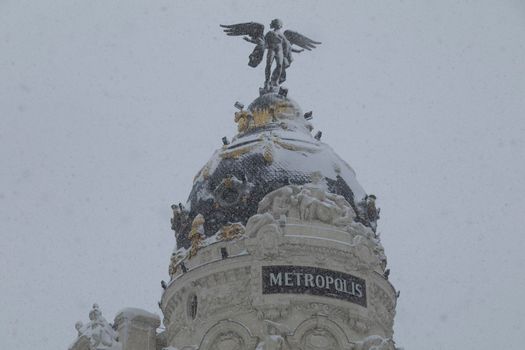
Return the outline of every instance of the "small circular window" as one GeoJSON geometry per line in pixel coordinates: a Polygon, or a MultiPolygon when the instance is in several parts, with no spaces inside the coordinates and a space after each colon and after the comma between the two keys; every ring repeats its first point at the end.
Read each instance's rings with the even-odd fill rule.
{"type": "Polygon", "coordinates": [[[214,191],[215,200],[223,207],[231,207],[239,203],[241,199],[245,189],[245,184],[234,176],[230,176],[223,179],[214,191]]]}

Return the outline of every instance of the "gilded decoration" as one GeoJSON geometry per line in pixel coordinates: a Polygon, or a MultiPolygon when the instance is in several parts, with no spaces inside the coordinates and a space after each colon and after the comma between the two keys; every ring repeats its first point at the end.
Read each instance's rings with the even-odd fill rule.
{"type": "Polygon", "coordinates": [[[183,259],[182,255],[175,253],[173,253],[170,259],[169,272],[168,270],[170,278],[173,278],[176,273],[177,273],[179,266],[180,263],[183,259]]]}
{"type": "Polygon", "coordinates": [[[273,109],[259,109],[261,110],[257,110],[253,111],[254,126],[256,127],[263,126],[267,124],[274,119],[274,114],[272,113],[273,109]]]}
{"type": "Polygon", "coordinates": [[[248,111],[240,111],[235,113],[234,120],[238,125],[238,131],[241,132],[248,130],[250,124],[253,120],[253,118],[248,111]]]}
{"type": "Polygon", "coordinates": [[[251,112],[243,110],[234,113],[234,120],[238,126],[238,132],[242,133],[250,130],[256,128],[264,126],[272,122],[277,122],[277,116],[289,112],[289,106],[284,102],[279,102],[267,108],[262,108],[256,109],[251,112]]]}
{"type": "Polygon", "coordinates": [[[191,246],[189,256],[189,260],[196,255],[198,251],[202,246],[204,237],[204,226],[205,220],[202,214],[198,214],[193,220],[191,229],[188,237],[191,242],[191,246]]]}
{"type": "Polygon", "coordinates": [[[245,234],[245,229],[243,225],[238,223],[234,223],[234,224],[227,225],[222,227],[221,231],[218,237],[219,240],[224,241],[229,241],[240,237],[245,234]]]}
{"type": "Polygon", "coordinates": [[[240,157],[242,155],[251,151],[254,147],[254,145],[249,145],[251,146],[237,148],[231,151],[223,152],[220,155],[221,158],[226,159],[236,159],[240,157]]]}

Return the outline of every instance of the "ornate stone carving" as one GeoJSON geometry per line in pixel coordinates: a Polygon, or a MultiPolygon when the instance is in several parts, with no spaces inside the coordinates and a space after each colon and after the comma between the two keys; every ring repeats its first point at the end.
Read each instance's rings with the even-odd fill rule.
{"type": "Polygon", "coordinates": [[[171,280],[174,276],[177,272],[181,262],[184,260],[185,256],[186,255],[179,251],[172,253],[170,260],[169,270],[168,270],[171,280]]]}
{"type": "Polygon", "coordinates": [[[271,305],[263,304],[256,307],[258,319],[263,320],[269,320],[274,321],[284,319],[289,315],[291,310],[291,306],[289,302],[283,302],[279,303],[275,303],[271,305]]]}
{"type": "Polygon", "coordinates": [[[242,201],[245,200],[249,188],[249,184],[244,180],[246,179],[241,180],[234,176],[228,176],[223,178],[219,185],[214,189],[213,194],[215,199],[215,203],[219,206],[225,208],[231,207],[237,205],[242,201]]]}
{"type": "Polygon", "coordinates": [[[92,309],[89,314],[90,321],[84,325],[80,321],[75,324],[75,328],[77,329],[79,339],[75,343],[70,349],[76,349],[75,345],[81,342],[79,338],[86,338],[90,344],[90,350],[121,350],[122,346],[118,341],[118,337],[116,332],[103,316],[98,305],[94,304],[92,309]]]}
{"type": "Polygon", "coordinates": [[[316,316],[304,321],[298,326],[289,340],[292,349],[313,350],[350,350],[354,346],[350,343],[346,334],[340,326],[326,317],[320,316],[316,316]]]}
{"type": "Polygon", "coordinates": [[[340,226],[344,227],[351,224],[356,216],[353,209],[343,196],[331,193],[326,191],[321,184],[321,174],[316,172],[311,175],[312,179],[312,183],[301,186],[293,185],[285,186],[267,194],[259,204],[258,213],[272,213],[275,218],[279,218],[282,215],[299,219],[307,222],[318,221],[331,225],[340,226]]]}
{"type": "Polygon", "coordinates": [[[254,255],[261,259],[271,259],[280,255],[280,244],[282,240],[282,232],[277,221],[270,214],[266,213],[267,214],[258,214],[251,217],[248,221],[246,228],[246,233],[248,237],[255,238],[247,241],[246,246],[249,253],[254,255]]]}
{"type": "Polygon", "coordinates": [[[390,334],[393,326],[395,313],[395,301],[381,288],[375,284],[372,284],[370,290],[371,300],[370,304],[371,316],[378,324],[382,326],[385,331],[390,334]]]}
{"type": "Polygon", "coordinates": [[[248,266],[244,266],[235,269],[208,274],[198,279],[191,282],[191,288],[182,288],[171,296],[164,309],[164,324],[168,325],[169,334],[168,341],[184,329],[188,329],[198,326],[199,323],[218,314],[227,315],[251,312],[253,311],[250,301],[250,280],[251,268],[248,266]],[[190,317],[179,317],[187,313],[188,301],[195,294],[198,299],[198,307],[194,319],[190,317]]]}
{"type": "Polygon", "coordinates": [[[297,301],[293,303],[293,308],[306,314],[312,316],[324,316],[339,320],[343,323],[347,324],[350,328],[359,333],[366,333],[370,327],[370,321],[360,316],[351,310],[350,308],[323,303],[315,302],[301,302],[297,301]]]}
{"type": "Polygon", "coordinates": [[[270,226],[271,230],[275,230],[279,231],[278,223],[271,214],[265,213],[267,214],[258,214],[251,217],[249,219],[246,226],[246,235],[251,238],[253,238],[259,235],[262,228],[266,226],[270,226]]]}
{"type": "Polygon", "coordinates": [[[257,349],[268,350],[291,350],[287,338],[292,333],[290,329],[285,325],[268,320],[264,320],[266,327],[266,332],[263,341],[258,344],[257,349]]]}
{"type": "Polygon", "coordinates": [[[242,224],[238,223],[234,223],[234,224],[227,225],[222,227],[220,232],[218,236],[218,239],[222,241],[228,241],[241,237],[245,232],[245,228],[242,224]]]}
{"type": "Polygon", "coordinates": [[[191,242],[191,246],[189,256],[189,260],[196,255],[198,250],[202,247],[202,242],[205,236],[204,233],[204,226],[205,220],[202,214],[198,214],[193,220],[191,230],[188,237],[191,242]]]}
{"type": "Polygon", "coordinates": [[[256,345],[258,342],[258,338],[253,336],[245,326],[237,322],[229,320],[222,320],[208,330],[199,346],[199,350],[255,350],[256,345]]]}
{"type": "MultiPolygon", "coordinates": [[[[382,264],[381,258],[384,257],[384,253],[378,240],[373,240],[360,235],[353,231],[354,237],[350,246],[342,246],[338,248],[322,246],[316,246],[309,244],[297,242],[290,242],[283,239],[283,235],[279,223],[271,213],[268,212],[252,216],[248,221],[246,228],[246,236],[250,238],[258,237],[256,240],[247,240],[246,246],[250,254],[254,255],[261,259],[279,258],[287,258],[308,256],[314,258],[318,264],[323,266],[332,262],[336,262],[344,266],[350,270],[373,270],[378,269],[382,264]]],[[[285,198],[292,192],[289,186],[285,186],[280,193],[285,196],[277,196],[278,200],[272,202],[276,205],[275,213],[282,215],[282,208],[280,199],[285,198]]]]}
{"type": "Polygon", "coordinates": [[[198,318],[204,319],[217,314],[232,314],[239,313],[242,311],[251,311],[252,309],[250,302],[250,298],[248,284],[249,282],[246,278],[246,276],[238,276],[243,279],[238,282],[234,282],[230,287],[228,292],[209,294],[201,298],[201,302],[202,306],[199,311],[198,318]]]}
{"type": "Polygon", "coordinates": [[[392,317],[394,316],[396,303],[394,299],[386,292],[376,284],[375,283],[371,285],[371,295],[374,300],[383,305],[384,305],[387,310],[391,315],[392,317]]]}
{"type": "Polygon", "coordinates": [[[288,215],[292,206],[292,195],[299,193],[299,186],[284,186],[268,194],[259,202],[258,213],[269,213],[273,214],[273,217],[278,218],[282,215],[288,215]]]}

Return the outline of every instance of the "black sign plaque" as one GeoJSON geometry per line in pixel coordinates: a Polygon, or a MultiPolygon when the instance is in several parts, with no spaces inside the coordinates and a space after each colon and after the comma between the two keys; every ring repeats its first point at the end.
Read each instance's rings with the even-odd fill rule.
{"type": "Polygon", "coordinates": [[[289,294],[306,294],[330,297],[345,300],[362,306],[367,308],[366,283],[364,279],[341,272],[314,267],[286,265],[262,266],[262,276],[263,294],[275,294],[280,293],[289,294]]]}

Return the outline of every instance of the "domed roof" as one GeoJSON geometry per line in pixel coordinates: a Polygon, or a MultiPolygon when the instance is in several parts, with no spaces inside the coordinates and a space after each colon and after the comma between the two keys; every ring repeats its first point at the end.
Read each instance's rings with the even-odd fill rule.
{"type": "Polygon", "coordinates": [[[312,126],[304,116],[298,104],[289,98],[273,93],[269,93],[256,98],[247,109],[235,113],[235,120],[238,124],[239,134],[228,144],[217,150],[196,176],[185,209],[185,220],[174,224],[177,235],[177,243],[179,247],[187,247],[191,244],[188,239],[192,218],[201,213],[205,219],[204,231],[207,236],[213,235],[225,225],[239,222],[245,225],[249,217],[257,213],[258,204],[265,195],[285,185],[294,184],[300,185],[310,182],[312,174],[320,173],[324,179],[324,184],[329,192],[342,195],[356,210],[356,204],[367,195],[357,181],[354,170],[327,145],[311,135],[312,126]]]}

